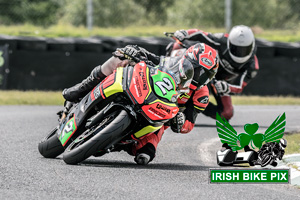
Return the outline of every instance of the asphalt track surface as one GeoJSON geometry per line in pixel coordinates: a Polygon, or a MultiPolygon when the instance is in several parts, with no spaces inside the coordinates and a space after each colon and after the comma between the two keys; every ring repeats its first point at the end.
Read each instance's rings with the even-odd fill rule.
{"type": "MultiPolygon", "coordinates": [[[[215,121],[202,115],[198,117],[196,126],[190,134],[175,134],[168,129],[159,145],[157,155],[154,161],[147,166],[139,166],[134,163],[133,158],[124,152],[108,154],[100,158],[91,158],[79,165],[74,166],[66,165],[60,157],[56,159],[45,159],[39,153],[37,147],[38,143],[57,122],[56,113],[61,107],[55,106],[0,106],[0,199],[52,199],[178,199],[231,199],[256,200],[273,199],[283,200],[300,199],[300,189],[286,184],[209,184],[208,168],[217,167],[216,163],[215,152],[220,148],[221,144],[218,140],[215,125],[215,121]]],[[[235,106],[235,116],[230,122],[238,132],[243,131],[244,124],[258,122],[261,131],[265,131],[278,115],[286,111],[287,121],[286,131],[300,130],[299,120],[300,106],[235,106]]]]}

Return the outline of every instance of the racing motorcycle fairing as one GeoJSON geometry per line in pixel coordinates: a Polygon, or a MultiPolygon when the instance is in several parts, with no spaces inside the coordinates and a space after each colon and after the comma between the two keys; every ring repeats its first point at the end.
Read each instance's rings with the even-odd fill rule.
{"type": "Polygon", "coordinates": [[[153,125],[149,125],[145,127],[144,127],[133,134],[132,137],[134,139],[138,139],[142,137],[143,137],[143,136],[156,131],[160,129],[163,125],[162,123],[160,124],[158,123],[153,125]]]}
{"type": "Polygon", "coordinates": [[[152,68],[151,71],[151,77],[153,81],[153,85],[155,93],[159,96],[171,102],[176,102],[177,100],[178,93],[176,90],[176,84],[174,78],[169,74],[160,70],[157,68],[152,68]]]}
{"type": "MultiPolygon", "coordinates": [[[[169,101],[177,96],[175,80],[168,74],[160,71],[156,68],[152,68],[148,66],[143,62],[140,62],[133,67],[131,66],[118,68],[110,75],[100,83],[87,95],[77,104],[71,109],[65,121],[60,126],[60,131],[58,131],[58,137],[63,146],[68,146],[72,140],[70,140],[75,134],[78,135],[87,128],[87,120],[97,114],[94,108],[100,106],[100,110],[110,103],[113,104],[109,109],[115,106],[114,104],[126,104],[130,105],[129,101],[135,106],[130,106],[134,111],[128,110],[128,113],[140,113],[142,117],[137,118],[138,122],[132,129],[131,135],[135,138],[139,138],[147,134],[155,131],[161,128],[164,123],[175,116],[179,110],[176,103],[169,101]],[[124,103],[118,102],[120,98],[125,99],[124,103]]],[[[123,105],[125,110],[126,105],[123,105]]]]}
{"type": "Polygon", "coordinates": [[[69,140],[75,132],[77,129],[76,121],[75,120],[75,116],[73,116],[66,124],[66,125],[61,128],[63,128],[60,133],[59,138],[59,139],[63,146],[65,146],[69,140]]]}
{"type": "Polygon", "coordinates": [[[146,116],[148,118],[151,120],[156,120],[154,121],[161,120],[168,120],[174,117],[178,113],[179,109],[178,107],[174,107],[172,104],[168,104],[158,99],[148,104],[150,105],[144,105],[142,108],[142,109],[146,116]]]}
{"type": "Polygon", "coordinates": [[[93,89],[90,95],[91,100],[93,101],[97,99],[101,96],[103,100],[109,97],[114,94],[123,92],[123,74],[124,68],[120,67],[116,69],[113,74],[110,75],[106,78],[98,85],[93,89]]]}
{"type": "Polygon", "coordinates": [[[135,104],[144,104],[145,102],[148,98],[152,91],[149,78],[149,68],[145,67],[145,63],[141,62],[141,63],[136,64],[132,71],[129,72],[127,78],[128,76],[128,82],[127,80],[128,86],[128,90],[129,94],[132,98],[135,104]]]}

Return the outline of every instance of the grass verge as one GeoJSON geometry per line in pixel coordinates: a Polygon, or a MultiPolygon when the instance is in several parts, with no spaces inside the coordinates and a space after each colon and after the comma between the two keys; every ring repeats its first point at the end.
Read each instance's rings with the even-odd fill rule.
{"type": "MultiPolygon", "coordinates": [[[[215,33],[220,32],[225,32],[225,28],[213,28],[199,27],[159,26],[137,26],[117,27],[110,27],[106,28],[94,27],[91,31],[86,29],[84,26],[76,27],[69,25],[63,24],[59,24],[45,28],[45,27],[34,26],[32,25],[25,24],[21,25],[8,26],[0,25],[0,33],[5,35],[18,36],[50,37],[80,37],[103,36],[109,36],[113,37],[118,36],[123,36],[150,37],[148,36],[164,37],[163,32],[173,32],[180,29],[185,29],[198,28],[203,30],[207,32],[215,33]]],[[[299,42],[300,34],[300,29],[290,30],[265,30],[258,27],[252,27],[254,33],[257,38],[261,38],[270,41],[293,42],[299,42]]]]}
{"type": "MultiPolygon", "coordinates": [[[[233,105],[300,105],[300,97],[286,96],[250,96],[243,95],[239,96],[232,96],[232,101],[233,105]]],[[[213,103],[215,103],[215,99],[212,97],[210,97],[210,101],[213,103]]]]}
{"type": "Polygon", "coordinates": [[[61,94],[61,92],[55,91],[17,91],[11,90],[13,91],[0,91],[0,105],[63,105],[64,100],[61,94]]]}
{"type": "MultiPolygon", "coordinates": [[[[8,91],[0,90],[0,105],[62,105],[64,101],[60,91],[22,91],[10,90],[8,91]]],[[[232,101],[234,105],[300,105],[300,97],[284,96],[268,96],[264,97],[256,96],[233,96],[232,101]]],[[[214,97],[209,99],[214,103],[214,97]]]]}
{"type": "Polygon", "coordinates": [[[296,132],[298,133],[286,133],[283,138],[285,138],[287,141],[287,149],[286,147],[285,151],[286,156],[287,154],[291,154],[300,153],[300,132],[296,132]]]}

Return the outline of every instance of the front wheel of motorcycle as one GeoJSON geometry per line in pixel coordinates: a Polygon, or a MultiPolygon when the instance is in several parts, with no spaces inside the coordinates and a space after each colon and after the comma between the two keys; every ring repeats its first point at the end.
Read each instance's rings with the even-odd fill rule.
{"type": "Polygon", "coordinates": [[[261,167],[264,167],[271,163],[273,160],[272,156],[268,154],[267,154],[263,156],[261,160],[261,167]]]}
{"type": "Polygon", "coordinates": [[[63,159],[66,164],[71,164],[73,165],[83,161],[92,155],[96,153],[96,152],[105,148],[109,145],[113,143],[118,142],[124,135],[124,131],[129,127],[131,123],[131,119],[128,114],[125,110],[118,110],[104,117],[104,118],[98,126],[92,130],[88,130],[84,132],[71,143],[66,149],[63,155],[63,159]]]}
{"type": "Polygon", "coordinates": [[[58,138],[56,134],[58,128],[56,127],[38,144],[38,149],[41,155],[45,157],[46,158],[54,158],[64,152],[64,148],[58,138]]]}

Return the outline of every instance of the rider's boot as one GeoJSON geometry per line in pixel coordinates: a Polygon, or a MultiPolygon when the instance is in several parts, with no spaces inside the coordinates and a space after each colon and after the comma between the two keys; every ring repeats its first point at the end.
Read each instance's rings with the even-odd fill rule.
{"type": "Polygon", "coordinates": [[[135,159],[135,162],[139,165],[147,165],[150,161],[150,157],[149,155],[144,153],[139,153],[141,154],[136,155],[134,161],[135,159]]]}
{"type": "Polygon", "coordinates": [[[68,101],[75,102],[86,95],[87,93],[108,76],[113,73],[113,72],[117,67],[121,66],[123,67],[128,64],[129,60],[121,60],[117,57],[112,56],[111,58],[106,61],[103,65],[100,65],[93,69],[93,70],[90,75],[84,80],[80,83],[70,88],[64,89],[63,94],[64,98],[68,101]]]}
{"type": "Polygon", "coordinates": [[[134,160],[137,164],[142,165],[146,165],[154,159],[156,150],[155,151],[155,147],[150,143],[148,143],[136,152],[134,160]]]}
{"type": "Polygon", "coordinates": [[[274,167],[275,167],[279,164],[275,161],[274,161],[270,164],[274,167]]]}
{"type": "Polygon", "coordinates": [[[80,83],[79,83],[74,86],[63,90],[62,94],[64,98],[68,101],[75,102],[79,100],[79,99],[83,97],[92,89],[106,77],[106,75],[102,73],[101,69],[101,65],[100,65],[95,68],[94,68],[89,76],[80,83]]]}

